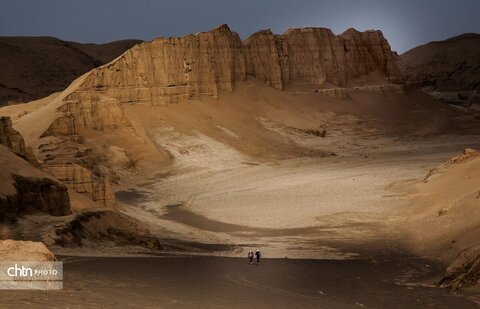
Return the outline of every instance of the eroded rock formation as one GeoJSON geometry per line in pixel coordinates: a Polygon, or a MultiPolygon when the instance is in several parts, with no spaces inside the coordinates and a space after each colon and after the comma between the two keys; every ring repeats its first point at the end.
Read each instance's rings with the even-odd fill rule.
{"type": "Polygon", "coordinates": [[[209,32],[190,35],[180,38],[160,38],[149,43],[141,44],[131,49],[121,57],[107,65],[92,71],[80,88],[83,91],[99,91],[118,99],[123,103],[132,102],[142,102],[165,103],[174,102],[180,99],[187,99],[204,94],[216,96],[222,91],[231,91],[235,80],[245,79],[245,67],[242,50],[242,43],[238,35],[230,31],[227,26],[223,25],[209,32]]]}
{"type": "Polygon", "coordinates": [[[115,207],[115,197],[109,182],[108,177],[101,175],[95,175],[89,170],[77,164],[67,164],[47,164],[43,166],[43,169],[51,174],[60,181],[65,184],[70,189],[86,196],[92,200],[105,207],[115,207]]]}
{"type": "Polygon", "coordinates": [[[185,36],[180,38],[159,38],[151,42],[136,45],[120,57],[108,64],[93,70],[79,80],[78,86],[63,99],[63,105],[58,109],[64,114],[53,122],[43,136],[73,135],[78,134],[78,128],[102,130],[106,127],[114,127],[125,122],[122,103],[145,103],[159,105],[176,102],[182,99],[199,98],[202,94],[216,97],[222,92],[231,92],[236,84],[249,78],[281,90],[290,85],[308,85],[315,89],[350,86],[357,79],[373,73],[382,77],[381,84],[401,83],[402,79],[387,41],[380,31],[371,31],[359,32],[351,28],[337,37],[331,30],[323,28],[313,28],[291,29],[281,35],[275,35],[269,30],[258,31],[243,42],[237,33],[231,31],[227,25],[221,25],[213,30],[185,36]]]}
{"type": "Polygon", "coordinates": [[[25,146],[25,143],[23,138],[19,132],[13,129],[12,124],[10,117],[0,117],[0,144],[5,146],[10,149],[18,155],[33,164],[38,164],[32,152],[31,148],[25,146]]]}
{"type": "Polygon", "coordinates": [[[70,213],[70,204],[67,189],[64,185],[53,179],[44,177],[39,179],[20,175],[12,175],[14,180],[17,193],[15,198],[11,199],[11,205],[17,212],[27,208],[31,207],[56,216],[62,216],[70,213]]]}
{"type": "Polygon", "coordinates": [[[314,28],[292,29],[281,35],[275,35],[269,30],[259,31],[242,42],[237,34],[229,29],[227,25],[223,25],[208,32],[204,32],[179,38],[162,38],[135,46],[116,60],[92,71],[79,88],[80,91],[102,93],[123,103],[138,102],[147,102],[153,104],[162,104],[175,102],[181,99],[197,98],[203,94],[217,97],[221,91],[232,91],[236,82],[250,78],[282,90],[288,84],[313,84],[318,87],[345,86],[355,79],[373,72],[380,72],[384,77],[386,83],[399,83],[402,79],[387,41],[380,31],[359,32],[351,28],[337,37],[331,30],[323,28],[314,28]]]}
{"type": "Polygon", "coordinates": [[[66,247],[75,247],[84,245],[85,242],[114,242],[118,245],[136,245],[156,250],[165,248],[156,237],[152,236],[148,230],[141,226],[140,222],[122,213],[112,210],[102,210],[98,211],[90,211],[79,213],[70,221],[56,228],[55,233],[55,240],[56,244],[66,247]]]}
{"type": "Polygon", "coordinates": [[[2,168],[0,172],[0,219],[12,216],[28,208],[33,208],[47,213],[53,215],[65,215],[70,213],[70,202],[67,187],[21,158],[2,145],[0,145],[0,164],[2,168]]]}
{"type": "Polygon", "coordinates": [[[24,140],[20,133],[13,129],[10,117],[0,117],[0,166],[2,167],[0,171],[0,220],[7,216],[20,212],[28,208],[34,208],[43,211],[52,215],[64,215],[70,213],[70,205],[68,193],[66,187],[48,175],[37,169],[38,163],[33,154],[32,150],[26,147],[24,140]]]}
{"type": "Polygon", "coordinates": [[[277,46],[278,38],[269,30],[261,30],[252,35],[243,42],[243,46],[245,58],[246,70],[246,75],[252,77],[261,82],[278,89],[283,89],[284,85],[281,64],[281,46],[277,46]]]}

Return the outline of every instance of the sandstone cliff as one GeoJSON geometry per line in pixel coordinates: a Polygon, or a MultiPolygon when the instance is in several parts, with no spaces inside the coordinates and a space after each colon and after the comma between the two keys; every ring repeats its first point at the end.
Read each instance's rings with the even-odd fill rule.
{"type": "Polygon", "coordinates": [[[387,41],[380,31],[359,32],[351,28],[337,37],[331,30],[323,28],[292,29],[281,35],[275,35],[269,30],[259,31],[242,42],[237,34],[229,29],[227,25],[222,25],[208,32],[204,32],[179,38],[160,38],[148,43],[137,45],[109,64],[93,70],[80,86],[79,91],[102,93],[118,100],[122,103],[147,102],[154,105],[176,102],[180,99],[198,98],[202,94],[217,96],[223,91],[232,91],[236,83],[249,78],[282,90],[288,84],[313,84],[318,87],[345,86],[356,79],[376,71],[384,76],[384,83],[400,83],[402,79],[387,41]]]}
{"type": "Polygon", "coordinates": [[[99,91],[118,99],[123,103],[148,101],[154,103],[165,103],[174,102],[180,99],[187,99],[204,94],[216,96],[222,91],[231,91],[235,80],[245,79],[245,67],[242,50],[242,44],[238,35],[230,31],[227,26],[223,25],[209,32],[190,35],[180,38],[160,38],[148,43],[141,44],[131,49],[115,61],[98,69],[93,71],[78,89],[82,91],[99,91]]]}
{"type": "Polygon", "coordinates": [[[89,170],[77,164],[66,163],[64,164],[47,164],[43,166],[43,169],[48,172],[61,182],[67,185],[69,189],[82,194],[101,205],[102,206],[111,208],[115,206],[115,197],[112,189],[111,189],[108,177],[101,175],[95,175],[89,170]]]}
{"type": "MultiPolygon", "coordinates": [[[[402,79],[387,41],[380,31],[359,32],[351,28],[337,37],[330,29],[320,28],[291,29],[281,35],[275,35],[269,30],[258,31],[243,42],[237,33],[231,31],[226,24],[212,30],[178,38],[162,38],[135,46],[110,63],[95,69],[75,81],[75,87],[70,86],[55,109],[60,115],[41,136],[69,136],[78,134],[79,128],[98,130],[113,128],[126,122],[123,110],[122,103],[145,103],[153,105],[163,105],[185,99],[198,98],[202,95],[217,97],[220,93],[233,91],[235,83],[250,79],[280,89],[294,85],[307,85],[312,90],[337,87],[358,86],[358,79],[371,75],[380,76],[381,80],[376,79],[375,84],[401,83],[402,79]]],[[[370,83],[361,79],[361,85],[370,83]]]]}
{"type": "Polygon", "coordinates": [[[243,42],[243,47],[245,55],[246,74],[261,82],[278,89],[283,89],[284,85],[281,63],[281,51],[277,45],[277,37],[269,30],[262,30],[252,35],[243,42]]]}

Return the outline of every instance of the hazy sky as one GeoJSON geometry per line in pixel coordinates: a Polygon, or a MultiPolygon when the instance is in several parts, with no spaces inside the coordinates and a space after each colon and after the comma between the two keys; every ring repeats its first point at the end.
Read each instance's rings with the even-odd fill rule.
{"type": "Polygon", "coordinates": [[[352,26],[360,30],[371,29],[381,29],[393,48],[401,53],[417,45],[434,40],[440,40],[466,32],[480,32],[480,0],[413,0],[409,1],[379,0],[297,0],[293,1],[279,0],[177,0],[165,1],[143,0],[10,0],[0,0],[0,35],[45,36],[52,36],[71,41],[99,43],[128,38],[148,40],[161,36],[178,36],[207,30],[219,24],[226,23],[243,38],[260,29],[271,28],[274,33],[283,33],[286,29],[294,27],[314,26],[331,28],[337,34],[352,26]]]}

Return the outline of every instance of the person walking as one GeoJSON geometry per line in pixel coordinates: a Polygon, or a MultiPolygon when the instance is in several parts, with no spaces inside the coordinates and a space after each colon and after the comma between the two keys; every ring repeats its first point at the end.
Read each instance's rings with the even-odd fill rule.
{"type": "Polygon", "coordinates": [[[257,260],[257,264],[260,264],[261,252],[257,249],[255,253],[256,259],[257,260]]]}
{"type": "Polygon", "coordinates": [[[254,254],[252,250],[251,249],[248,253],[248,257],[250,262],[250,264],[254,264],[253,263],[254,254]]]}

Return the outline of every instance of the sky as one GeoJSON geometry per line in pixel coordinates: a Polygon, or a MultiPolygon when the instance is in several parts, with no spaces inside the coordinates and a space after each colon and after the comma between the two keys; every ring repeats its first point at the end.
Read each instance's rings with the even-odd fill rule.
{"type": "Polygon", "coordinates": [[[369,29],[381,29],[394,51],[401,53],[414,47],[431,41],[444,39],[467,32],[480,32],[480,0],[410,0],[406,1],[384,0],[294,0],[222,0],[173,0],[169,1],[139,0],[0,0],[0,36],[52,36],[65,40],[86,43],[103,43],[121,39],[135,38],[149,41],[157,37],[179,36],[202,31],[207,31],[220,24],[226,23],[243,38],[261,29],[269,28],[275,33],[282,33],[290,28],[305,27],[324,27],[332,29],[334,33],[339,34],[351,27],[361,31],[369,29]]]}

